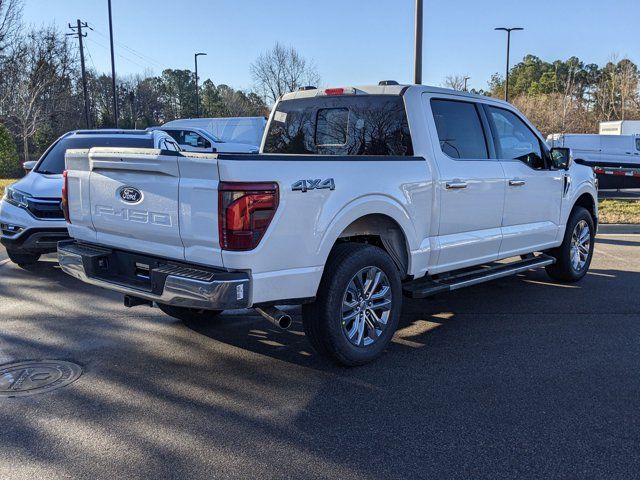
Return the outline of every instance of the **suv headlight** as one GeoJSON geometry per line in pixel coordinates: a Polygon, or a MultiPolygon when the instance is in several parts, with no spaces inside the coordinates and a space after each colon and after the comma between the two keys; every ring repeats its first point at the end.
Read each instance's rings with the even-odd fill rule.
{"type": "Polygon", "coordinates": [[[11,187],[7,187],[5,190],[4,198],[7,202],[19,207],[24,208],[28,208],[28,199],[32,196],[15,189],[11,187]]]}

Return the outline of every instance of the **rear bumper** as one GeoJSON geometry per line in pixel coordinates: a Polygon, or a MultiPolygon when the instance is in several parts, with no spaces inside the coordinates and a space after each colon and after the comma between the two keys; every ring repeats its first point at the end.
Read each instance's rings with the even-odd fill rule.
{"type": "Polygon", "coordinates": [[[251,290],[251,282],[248,273],[206,269],[198,266],[114,250],[98,246],[81,243],[75,240],[71,240],[58,243],[58,258],[60,266],[64,272],[87,283],[132,296],[158,303],[183,307],[219,310],[246,308],[250,306],[251,290]],[[149,266],[148,275],[141,276],[127,273],[131,266],[142,263],[149,266]]]}

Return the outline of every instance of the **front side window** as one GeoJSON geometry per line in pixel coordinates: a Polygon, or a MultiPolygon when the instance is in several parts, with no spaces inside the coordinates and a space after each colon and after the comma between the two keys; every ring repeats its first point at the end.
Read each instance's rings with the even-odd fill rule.
{"type": "Polygon", "coordinates": [[[199,148],[210,148],[211,146],[210,142],[206,139],[197,133],[192,131],[181,131],[182,145],[188,145],[192,147],[199,148]]]}
{"type": "Polygon", "coordinates": [[[397,95],[349,95],[347,96],[322,96],[281,101],[277,106],[267,131],[263,153],[296,154],[340,155],[413,156],[413,149],[403,99],[397,95]]]}
{"type": "Polygon", "coordinates": [[[640,138],[636,138],[635,140],[636,148],[637,151],[640,151],[640,138]]]}
{"type": "Polygon", "coordinates": [[[489,106],[488,110],[495,132],[495,137],[497,153],[500,159],[514,159],[519,160],[526,164],[533,169],[545,169],[545,162],[539,139],[517,115],[510,111],[500,108],[489,106]]]}
{"type": "Polygon", "coordinates": [[[441,149],[443,153],[454,159],[488,159],[489,156],[484,132],[476,104],[469,102],[438,99],[431,99],[431,106],[441,149]]]}

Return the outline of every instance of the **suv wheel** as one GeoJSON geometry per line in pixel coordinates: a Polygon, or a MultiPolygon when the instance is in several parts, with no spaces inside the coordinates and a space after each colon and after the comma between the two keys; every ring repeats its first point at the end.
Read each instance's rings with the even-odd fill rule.
{"type": "Polygon", "coordinates": [[[23,252],[19,253],[13,250],[7,249],[7,254],[9,258],[12,262],[21,266],[26,266],[35,264],[39,259],[41,255],[33,253],[25,253],[23,252]]]}
{"type": "Polygon", "coordinates": [[[564,282],[576,282],[586,275],[592,259],[594,246],[595,228],[593,219],[588,211],[581,207],[576,207],[570,215],[564,237],[563,243],[559,247],[548,252],[552,256],[556,258],[556,263],[545,268],[551,278],[564,282]]]}
{"type": "Polygon", "coordinates": [[[158,304],[158,306],[162,312],[172,317],[188,323],[205,323],[215,321],[222,312],[221,310],[209,310],[174,306],[165,304],[158,304]]]}
{"type": "Polygon", "coordinates": [[[319,354],[329,357],[344,365],[352,366],[365,364],[379,357],[390,342],[397,327],[400,314],[402,298],[400,273],[390,256],[378,247],[360,244],[347,243],[337,245],[333,250],[325,269],[315,302],[303,306],[303,323],[306,335],[314,348],[319,354]]]}

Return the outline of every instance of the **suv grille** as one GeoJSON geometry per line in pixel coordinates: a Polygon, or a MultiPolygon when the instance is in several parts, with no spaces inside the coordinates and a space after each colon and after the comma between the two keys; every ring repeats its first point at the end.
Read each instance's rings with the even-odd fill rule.
{"type": "Polygon", "coordinates": [[[43,219],[65,219],[60,205],[61,199],[42,199],[30,198],[28,201],[28,209],[36,218],[43,219]]]}

